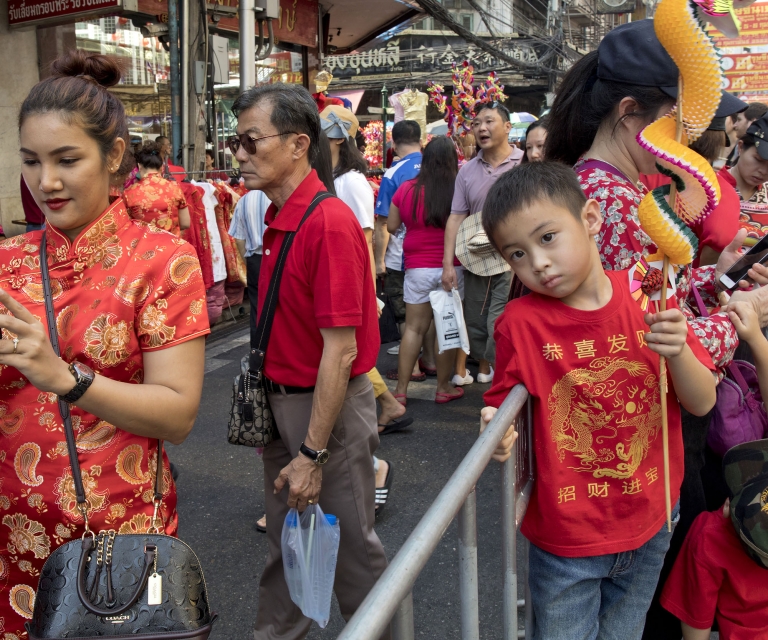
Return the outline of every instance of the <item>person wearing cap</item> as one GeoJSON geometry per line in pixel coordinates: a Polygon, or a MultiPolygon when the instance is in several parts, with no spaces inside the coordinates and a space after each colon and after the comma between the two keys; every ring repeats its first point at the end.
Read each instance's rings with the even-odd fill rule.
{"type": "MultiPolygon", "coordinates": [[[[738,195],[728,179],[718,173],[717,177],[720,185],[720,199],[718,204],[708,216],[691,226],[699,241],[698,253],[693,266],[716,264],[720,254],[731,242],[738,231],[740,208],[738,195]]],[[[726,122],[730,120],[731,115],[743,111],[748,105],[729,93],[722,91],[721,101],[710,125],[694,143],[688,145],[712,165],[720,155],[721,149],[731,144],[726,133],[726,122]]],[[[672,179],[667,176],[657,173],[651,175],[641,174],[641,181],[650,190],[670,184],[672,179]]]]}
{"type": "MultiPolygon", "coordinates": [[[[525,152],[509,144],[508,137],[511,126],[508,109],[499,101],[483,103],[477,110],[472,121],[472,131],[478,147],[477,155],[461,167],[457,176],[450,216],[446,225],[443,264],[442,286],[447,291],[458,287],[458,279],[454,264],[456,257],[464,267],[464,313],[470,345],[470,355],[479,362],[477,380],[480,384],[493,382],[493,365],[495,357],[494,323],[507,304],[511,283],[511,273],[509,265],[493,248],[482,230],[480,214],[488,192],[501,175],[519,165],[525,152]]],[[[458,375],[454,377],[453,384],[465,384],[472,381],[468,369],[463,382],[458,375]]]]}
{"type": "Polygon", "coordinates": [[[768,440],[764,439],[739,445],[729,450],[723,460],[723,474],[729,496],[722,510],[700,514],[694,522],[664,588],[661,601],[664,607],[682,621],[683,640],[709,640],[713,624],[717,622],[721,640],[765,640],[768,636],[768,440]]]}
{"type": "MultiPolygon", "coordinates": [[[[677,67],[656,37],[652,20],[639,20],[619,26],[605,36],[596,51],[590,52],[573,65],[563,80],[548,117],[550,124],[545,149],[546,159],[573,165],[586,196],[600,203],[604,223],[596,239],[604,267],[608,270],[628,269],[658,249],[640,226],[637,214],[639,204],[649,191],[639,180],[640,174],[657,174],[656,158],[637,144],[637,135],[645,127],[672,109],[676,99],[679,75],[677,67]]],[[[723,252],[716,266],[683,267],[677,281],[676,297],[680,308],[721,375],[732,359],[738,340],[735,328],[726,314],[719,312],[700,318],[687,299],[695,285],[710,306],[717,306],[713,283],[739,257],[733,242],[723,252]]],[[[685,411],[682,422],[686,465],[680,493],[681,518],[672,539],[660,580],[661,587],[694,517],[706,509],[700,473],[709,418],[692,416],[685,411]]],[[[646,620],[644,639],[651,640],[680,639],[680,623],[659,605],[660,588],[657,592],[646,620]]],[[[753,305],[762,325],[768,325],[768,288],[733,294],[753,305]]]]}
{"type": "Polygon", "coordinates": [[[735,165],[729,169],[723,169],[717,174],[727,181],[737,191],[740,201],[740,227],[747,230],[747,238],[745,242],[749,245],[753,245],[768,232],[768,165],[768,113],[752,123],[737,144],[739,156],[735,165]]]}

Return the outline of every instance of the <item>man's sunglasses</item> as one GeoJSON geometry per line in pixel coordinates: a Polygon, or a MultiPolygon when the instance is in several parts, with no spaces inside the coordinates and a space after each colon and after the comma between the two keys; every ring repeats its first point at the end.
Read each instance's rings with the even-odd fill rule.
{"type": "Polygon", "coordinates": [[[227,137],[227,144],[233,155],[237,153],[241,145],[249,155],[254,155],[257,150],[257,142],[266,139],[291,134],[296,132],[286,132],[255,138],[246,133],[227,137]]]}

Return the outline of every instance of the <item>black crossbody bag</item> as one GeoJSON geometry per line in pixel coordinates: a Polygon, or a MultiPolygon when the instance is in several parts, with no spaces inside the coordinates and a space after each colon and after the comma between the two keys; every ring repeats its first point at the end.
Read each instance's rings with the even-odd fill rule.
{"type": "MultiPolygon", "coordinates": [[[[87,499],[82,481],[75,437],[68,404],[59,397],[59,409],[63,422],[78,508],[84,519],[85,529],[81,539],[70,541],[56,549],[47,559],[41,571],[31,622],[25,624],[30,640],[79,640],[95,637],[129,636],[143,640],[207,640],[217,616],[209,611],[206,585],[200,562],[191,548],[179,539],[163,534],[157,523],[163,496],[163,443],[159,439],[154,493],[154,512],[147,534],[119,534],[114,530],[95,532],[89,528],[87,499]]],[[[60,352],[47,263],[46,238],[43,233],[40,250],[41,270],[50,340],[56,355],[60,352]]]]}
{"type": "Polygon", "coordinates": [[[283,241],[269,286],[256,331],[256,344],[251,346],[250,354],[241,359],[241,373],[234,379],[232,403],[228,428],[228,440],[231,444],[255,447],[266,447],[275,437],[276,430],[272,413],[269,406],[263,370],[265,353],[268,344],[278,300],[283,269],[291,246],[298,231],[320,202],[333,196],[327,191],[316,194],[295,231],[287,233],[283,241]]]}

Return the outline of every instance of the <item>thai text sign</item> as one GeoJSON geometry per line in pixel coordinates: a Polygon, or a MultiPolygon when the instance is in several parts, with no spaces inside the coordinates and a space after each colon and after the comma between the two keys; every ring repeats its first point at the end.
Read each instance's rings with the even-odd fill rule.
{"type": "MultiPolygon", "coordinates": [[[[485,70],[492,70],[496,67],[508,67],[509,63],[500,60],[491,54],[472,45],[460,45],[453,47],[449,44],[443,47],[427,47],[423,45],[417,48],[401,49],[398,39],[388,41],[385,47],[351,54],[329,56],[324,59],[324,66],[337,78],[347,78],[362,75],[375,75],[399,72],[422,72],[450,70],[453,62],[460,63],[466,60],[474,66],[476,73],[485,70]]],[[[534,65],[539,61],[535,48],[526,44],[512,44],[503,47],[504,53],[524,64],[534,65]]]]}
{"type": "Polygon", "coordinates": [[[9,22],[11,26],[35,23],[56,21],[69,16],[75,18],[81,14],[108,13],[122,7],[122,0],[8,0],[8,10],[9,22]]]}

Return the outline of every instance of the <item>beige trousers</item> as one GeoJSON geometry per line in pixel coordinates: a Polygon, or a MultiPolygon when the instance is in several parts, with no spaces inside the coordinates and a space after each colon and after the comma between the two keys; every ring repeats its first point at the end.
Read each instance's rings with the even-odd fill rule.
{"type": "MultiPolygon", "coordinates": [[[[388,564],[383,547],[374,530],[374,499],[375,477],[371,458],[379,443],[375,402],[371,382],[365,374],[350,380],[344,402],[328,443],[330,459],[323,467],[322,484],[319,503],[324,513],[336,515],[339,519],[341,534],[334,587],[343,617],[349,620],[388,564]]],[[[297,640],[306,637],[312,621],[304,616],[292,601],[285,581],[281,553],[281,533],[287,511],[288,486],[278,495],[273,495],[273,485],[280,472],[298,453],[299,447],[306,435],[312,408],[313,393],[287,395],[270,393],[269,401],[281,436],[264,449],[265,493],[269,555],[260,583],[259,602],[254,634],[256,640],[297,640]]],[[[389,640],[389,631],[382,638],[389,640]]]]}

